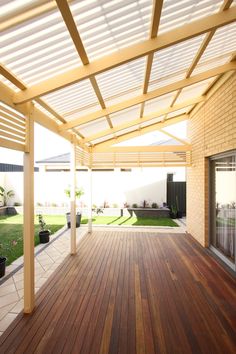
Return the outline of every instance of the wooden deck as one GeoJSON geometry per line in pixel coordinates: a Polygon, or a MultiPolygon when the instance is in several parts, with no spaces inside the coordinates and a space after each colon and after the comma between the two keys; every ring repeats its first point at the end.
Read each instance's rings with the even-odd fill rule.
{"type": "Polygon", "coordinates": [[[181,234],[166,234],[98,231],[82,239],[77,256],[69,256],[64,263],[41,289],[37,297],[37,307],[31,316],[20,314],[0,339],[0,353],[72,353],[93,354],[118,353],[122,354],[143,353],[160,353],[181,354],[188,353],[225,354],[236,353],[236,279],[228,273],[200,246],[188,236],[181,234]]]}

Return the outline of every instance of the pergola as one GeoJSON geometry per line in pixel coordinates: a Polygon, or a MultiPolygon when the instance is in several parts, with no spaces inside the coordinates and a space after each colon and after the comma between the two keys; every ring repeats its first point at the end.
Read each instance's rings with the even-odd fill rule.
{"type": "Polygon", "coordinates": [[[71,254],[76,253],[75,214],[75,176],[76,164],[94,168],[123,167],[191,166],[191,144],[164,129],[169,126],[189,119],[235,71],[236,17],[235,0],[178,1],[172,0],[115,0],[53,1],[43,0],[19,1],[1,0],[1,35],[0,132],[0,146],[24,152],[24,240],[25,270],[24,309],[26,313],[32,312],[34,305],[34,244],[33,240],[34,214],[34,181],[34,122],[38,123],[71,142],[72,150],[71,168],[72,172],[71,214],[72,222],[71,254]],[[179,142],[178,146],[121,146],[117,144],[155,130],[158,130],[179,142]]]}

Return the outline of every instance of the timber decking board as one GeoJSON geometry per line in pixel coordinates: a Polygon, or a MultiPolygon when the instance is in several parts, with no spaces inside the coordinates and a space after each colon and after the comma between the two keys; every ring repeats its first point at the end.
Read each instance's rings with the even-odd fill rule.
{"type": "Polygon", "coordinates": [[[37,296],[36,308],[32,315],[19,315],[0,338],[0,353],[49,353],[104,354],[167,353],[171,354],[200,353],[228,354],[236,352],[236,279],[229,273],[203,248],[188,235],[178,234],[113,231],[97,231],[85,237],[79,245],[78,254],[74,256],[68,256],[65,261],[55,272],[40,290],[37,296]]]}

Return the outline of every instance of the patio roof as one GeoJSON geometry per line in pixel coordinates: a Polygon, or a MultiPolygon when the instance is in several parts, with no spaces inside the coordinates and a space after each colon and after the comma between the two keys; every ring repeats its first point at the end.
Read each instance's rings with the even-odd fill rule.
{"type": "Polygon", "coordinates": [[[0,25],[2,43],[0,51],[1,65],[0,145],[23,151],[27,149],[25,116],[29,116],[29,103],[33,103],[34,120],[78,145],[77,164],[88,165],[94,167],[103,166],[151,166],[173,165],[188,166],[191,162],[191,145],[182,140],[177,150],[174,145],[158,147],[154,146],[145,151],[144,147],[122,148],[112,146],[118,143],[154,130],[160,130],[172,138],[177,139],[166,132],[165,127],[188,119],[195,108],[207,100],[213,90],[226,80],[236,69],[235,55],[236,33],[236,1],[229,0],[181,1],[168,0],[162,1],[141,0],[133,1],[122,0],[116,1],[95,0],[75,1],[58,0],[54,2],[45,0],[41,1],[33,0],[25,2],[4,0],[1,7],[2,20],[0,25]]]}

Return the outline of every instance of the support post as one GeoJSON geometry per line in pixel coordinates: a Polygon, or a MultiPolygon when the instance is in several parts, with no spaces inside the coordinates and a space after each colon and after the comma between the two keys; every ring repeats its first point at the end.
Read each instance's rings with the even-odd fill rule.
{"type": "Polygon", "coordinates": [[[88,215],[88,232],[91,233],[92,233],[92,169],[90,166],[88,173],[89,171],[89,198],[88,215]]]}
{"type": "Polygon", "coordinates": [[[71,143],[71,159],[70,161],[71,179],[70,202],[70,214],[71,234],[71,248],[70,252],[72,255],[76,254],[76,192],[76,146],[75,137],[73,137],[73,139],[71,143]]]}
{"type": "Polygon", "coordinates": [[[34,127],[33,110],[33,106],[30,102],[29,104],[27,104],[26,129],[26,139],[24,157],[24,226],[23,230],[24,248],[24,313],[28,314],[32,312],[34,308],[35,304],[35,295],[34,254],[34,127]]]}

